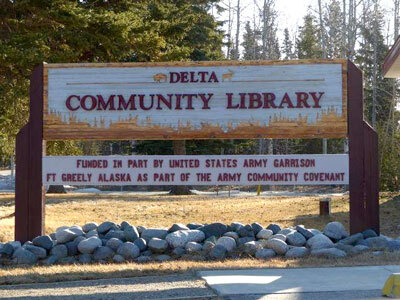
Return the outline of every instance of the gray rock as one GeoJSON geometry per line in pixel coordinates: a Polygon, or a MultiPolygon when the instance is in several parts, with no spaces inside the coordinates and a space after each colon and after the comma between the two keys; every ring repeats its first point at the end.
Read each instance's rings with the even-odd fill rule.
{"type": "Polygon", "coordinates": [[[334,221],[336,222],[331,222],[326,225],[323,231],[323,233],[327,236],[332,239],[339,240],[343,238],[348,236],[348,234],[345,229],[343,225],[339,222],[334,221]]]}
{"type": "Polygon", "coordinates": [[[347,253],[351,253],[353,250],[354,246],[350,245],[340,244],[342,243],[336,243],[334,246],[334,248],[341,250],[347,253]]]}
{"type": "Polygon", "coordinates": [[[234,223],[231,223],[230,227],[236,232],[243,227],[244,227],[244,224],[236,222],[232,222],[234,223]]]}
{"type": "Polygon", "coordinates": [[[384,252],[382,251],[373,251],[371,254],[375,256],[379,256],[383,255],[384,252]]]}
{"type": "Polygon", "coordinates": [[[262,229],[262,230],[258,232],[256,236],[258,240],[259,239],[267,239],[273,235],[273,234],[272,230],[268,229],[262,229]]]}
{"type": "Polygon", "coordinates": [[[56,239],[55,233],[52,233],[49,235],[54,242],[56,239]]]}
{"type": "Polygon", "coordinates": [[[126,240],[127,241],[133,242],[139,238],[139,233],[136,227],[132,226],[128,225],[130,226],[126,226],[123,232],[126,240]]]}
{"type": "Polygon", "coordinates": [[[211,236],[220,237],[225,233],[228,231],[226,225],[221,223],[213,223],[200,228],[199,229],[205,234],[205,238],[207,238],[211,236]]]}
{"type": "Polygon", "coordinates": [[[64,229],[56,232],[56,239],[58,244],[61,244],[74,240],[78,235],[74,232],[69,229],[64,229]]]}
{"type": "Polygon", "coordinates": [[[141,238],[134,240],[134,244],[141,250],[139,251],[145,251],[147,248],[147,244],[145,239],[141,238]]]}
{"type": "Polygon", "coordinates": [[[308,230],[314,235],[314,236],[319,234],[323,234],[320,230],[311,228],[311,229],[308,230]]]}
{"type": "Polygon", "coordinates": [[[21,242],[19,241],[13,241],[11,242],[8,243],[13,247],[14,251],[15,250],[21,247],[21,242]]]}
{"type": "Polygon", "coordinates": [[[188,242],[185,247],[185,248],[187,252],[187,253],[200,252],[202,249],[203,245],[199,243],[195,242],[188,242]]]}
{"type": "Polygon", "coordinates": [[[151,257],[147,256],[143,256],[143,255],[139,257],[136,260],[137,263],[146,263],[152,261],[151,257]]]}
{"type": "Polygon", "coordinates": [[[208,238],[204,241],[209,241],[215,244],[216,244],[217,240],[218,239],[214,236],[212,236],[208,238]]]}
{"type": "Polygon", "coordinates": [[[210,258],[213,259],[218,260],[222,260],[226,258],[227,252],[226,248],[221,245],[217,245],[211,250],[210,254],[210,258]]]}
{"type": "Polygon", "coordinates": [[[90,254],[94,252],[96,248],[102,246],[102,241],[97,237],[91,237],[87,239],[80,242],[77,247],[78,247],[79,252],[80,252],[84,254],[90,254]]]}
{"type": "Polygon", "coordinates": [[[350,235],[350,236],[339,241],[339,243],[346,245],[356,245],[359,241],[363,239],[363,235],[361,233],[357,233],[357,234],[350,235]]]}
{"type": "Polygon", "coordinates": [[[164,229],[160,229],[148,228],[150,229],[146,229],[142,232],[141,237],[145,239],[147,241],[151,240],[153,238],[165,239],[168,233],[168,230],[164,229]]]}
{"type": "Polygon", "coordinates": [[[41,264],[44,265],[53,265],[57,262],[59,258],[57,256],[53,255],[51,256],[50,256],[42,260],[41,259],[41,264]]]}
{"type": "Polygon", "coordinates": [[[252,237],[254,238],[255,236],[255,232],[254,234],[252,227],[251,229],[251,225],[249,229],[246,225],[245,227],[240,228],[237,232],[238,234],[241,238],[246,237],[252,237]]]}
{"type": "Polygon", "coordinates": [[[88,234],[87,232],[85,236],[87,237],[85,238],[95,237],[99,237],[99,235],[97,231],[98,230],[93,230],[89,231],[88,234]]]}
{"type": "Polygon", "coordinates": [[[117,251],[117,250],[123,243],[122,241],[116,238],[111,238],[111,239],[107,241],[106,246],[113,250],[113,251],[117,251]]]}
{"type": "Polygon", "coordinates": [[[243,245],[248,242],[255,241],[255,238],[253,237],[241,237],[243,238],[239,238],[237,241],[237,245],[239,246],[243,245]]]}
{"type": "Polygon", "coordinates": [[[287,237],[285,236],[287,235],[280,234],[277,234],[273,235],[267,239],[279,239],[285,242],[286,242],[287,237]]]}
{"type": "Polygon", "coordinates": [[[286,240],[287,244],[298,247],[304,246],[306,242],[306,238],[303,235],[296,231],[295,231],[291,233],[290,233],[286,236],[286,240]]]}
{"type": "Polygon", "coordinates": [[[86,238],[82,236],[79,236],[72,241],[65,243],[66,247],[67,245],[68,252],[68,256],[73,256],[78,255],[78,244],[82,241],[86,239],[86,238]]]}
{"type": "Polygon", "coordinates": [[[153,255],[153,252],[151,250],[148,250],[144,251],[140,254],[143,256],[149,256],[153,255]]]}
{"type": "Polygon", "coordinates": [[[309,250],[307,248],[303,247],[292,247],[286,252],[285,257],[288,258],[300,258],[305,256],[309,254],[309,250]]]}
{"type": "Polygon", "coordinates": [[[2,248],[0,250],[0,256],[9,257],[11,257],[13,254],[14,250],[13,246],[9,243],[5,243],[7,244],[4,244],[2,248]]]}
{"type": "Polygon", "coordinates": [[[278,233],[281,229],[281,227],[279,225],[275,224],[270,224],[266,229],[272,230],[272,231],[274,235],[278,233]]]}
{"type": "Polygon", "coordinates": [[[323,234],[318,234],[308,240],[307,242],[307,246],[313,250],[321,249],[326,248],[330,248],[334,247],[334,243],[326,236],[323,234]]]}
{"type": "Polygon", "coordinates": [[[90,232],[88,231],[96,230],[98,226],[98,224],[94,222],[89,223],[85,224],[82,228],[85,233],[90,232]]]}
{"type": "Polygon", "coordinates": [[[171,260],[171,256],[163,254],[164,255],[159,255],[155,257],[155,260],[161,262],[163,262],[171,260]]]}
{"type": "Polygon", "coordinates": [[[56,232],[61,231],[67,229],[69,229],[69,226],[61,226],[57,228],[56,227],[56,232]]]}
{"type": "Polygon", "coordinates": [[[197,230],[180,230],[169,234],[165,238],[168,243],[172,248],[183,247],[189,242],[201,242],[205,239],[205,235],[203,231],[197,230]]]}
{"type": "Polygon", "coordinates": [[[253,242],[248,242],[241,246],[241,250],[242,249],[244,253],[251,255],[255,255],[256,251],[261,249],[264,247],[261,244],[255,241],[251,241],[253,242]]]}
{"type": "Polygon", "coordinates": [[[76,261],[75,257],[68,256],[70,257],[66,257],[58,259],[58,263],[61,264],[66,265],[75,264],[76,262],[76,261]]]}
{"type": "Polygon", "coordinates": [[[129,222],[125,221],[123,221],[120,226],[120,228],[123,232],[124,231],[126,227],[131,226],[132,226],[129,222]]]}
{"type": "Polygon", "coordinates": [[[67,247],[63,244],[61,244],[54,246],[50,251],[50,255],[54,255],[58,257],[58,258],[62,258],[68,256],[68,251],[67,247]]]}
{"type": "Polygon", "coordinates": [[[125,260],[123,256],[117,254],[113,256],[113,261],[116,263],[121,263],[125,262],[125,260]]]}
{"type": "Polygon", "coordinates": [[[370,238],[372,237],[376,237],[378,236],[376,232],[372,229],[369,229],[365,230],[362,234],[364,239],[370,238]]]}
{"type": "Polygon", "coordinates": [[[76,225],[69,228],[69,230],[73,232],[78,236],[83,236],[84,234],[82,227],[76,225]]]}
{"type": "Polygon", "coordinates": [[[271,249],[258,249],[255,254],[255,257],[258,259],[262,259],[266,260],[272,258],[277,255],[276,254],[275,251],[271,249]]]}
{"type": "Polygon", "coordinates": [[[168,231],[168,233],[170,233],[181,230],[189,230],[189,228],[183,224],[179,223],[176,223],[171,226],[171,227],[168,231]]]}
{"type": "Polygon", "coordinates": [[[153,238],[149,241],[148,246],[148,248],[154,252],[157,253],[161,253],[165,252],[168,248],[168,242],[165,240],[157,238],[153,238]]]}
{"type": "Polygon", "coordinates": [[[297,225],[296,228],[297,232],[298,232],[304,236],[307,240],[313,237],[314,235],[311,230],[307,229],[306,229],[304,225],[297,225]]]}
{"type": "Polygon", "coordinates": [[[197,223],[190,223],[186,225],[188,226],[187,227],[191,230],[199,229],[199,228],[203,227],[203,224],[197,223]]]}
{"type": "Polygon", "coordinates": [[[254,222],[256,223],[252,223],[251,226],[255,235],[257,235],[260,231],[264,229],[264,227],[258,223],[254,222]]]}
{"type": "Polygon", "coordinates": [[[186,254],[186,250],[184,248],[180,247],[176,248],[172,251],[173,256],[174,255],[179,256],[186,254]]]}
{"type": "Polygon", "coordinates": [[[361,245],[358,245],[354,246],[352,250],[348,253],[353,254],[357,254],[368,251],[370,248],[367,246],[361,245]]]}
{"type": "Polygon", "coordinates": [[[120,246],[117,251],[117,255],[118,254],[122,255],[125,259],[133,259],[138,257],[140,253],[140,251],[138,247],[131,242],[126,242],[120,246]]]}
{"type": "Polygon", "coordinates": [[[278,254],[280,255],[284,255],[289,249],[288,245],[283,241],[279,239],[277,239],[273,238],[275,239],[270,239],[266,241],[266,247],[273,250],[278,254]]]}
{"type": "Polygon", "coordinates": [[[37,258],[35,254],[34,254],[30,251],[26,250],[21,247],[14,251],[13,258],[14,256],[14,261],[18,264],[26,264],[31,265],[36,263],[37,262],[37,258]]]}
{"type": "Polygon", "coordinates": [[[387,244],[387,249],[390,251],[400,251],[400,241],[398,240],[391,240],[393,241],[388,241],[387,244]]]}
{"type": "Polygon", "coordinates": [[[367,246],[374,249],[383,249],[387,247],[387,244],[388,242],[386,238],[380,236],[378,237],[373,237],[365,239],[366,245],[367,246]]]}
{"type": "Polygon", "coordinates": [[[84,264],[88,264],[92,262],[92,255],[88,254],[84,253],[86,254],[81,254],[78,259],[79,263],[84,264]]]}
{"type": "Polygon", "coordinates": [[[44,236],[39,236],[33,239],[33,245],[44,248],[44,249],[49,250],[53,247],[53,241],[50,237],[49,235],[42,235],[44,236]]]}
{"type": "Polygon", "coordinates": [[[233,251],[236,247],[237,246],[236,243],[235,239],[231,238],[233,237],[223,236],[218,239],[216,245],[220,245],[226,248],[227,251],[229,252],[233,251]]]}
{"type": "Polygon", "coordinates": [[[144,231],[144,230],[148,229],[144,226],[137,226],[137,228],[136,226],[137,230],[139,232],[140,236],[144,231]]]}
{"type": "Polygon", "coordinates": [[[98,234],[99,233],[104,234],[108,232],[110,230],[117,230],[118,228],[118,227],[114,222],[106,221],[102,223],[97,227],[98,234]]]}
{"type": "Polygon", "coordinates": [[[335,248],[323,248],[325,249],[320,249],[312,250],[311,253],[312,256],[320,257],[333,258],[341,258],[346,256],[346,252],[343,251],[335,248]]]}
{"type": "Polygon", "coordinates": [[[121,230],[111,230],[107,232],[104,238],[107,240],[112,238],[116,238],[122,241],[126,241],[125,234],[125,232],[121,230]]]}
{"type": "Polygon", "coordinates": [[[114,251],[110,248],[106,246],[101,246],[97,248],[96,249],[93,254],[93,259],[96,261],[100,261],[110,259],[114,256],[114,251]]]}
{"type": "Polygon", "coordinates": [[[276,234],[280,234],[286,236],[289,234],[296,232],[294,229],[290,228],[285,228],[281,230],[276,234]]]}
{"type": "MultiPolygon", "coordinates": [[[[215,244],[210,241],[205,241],[207,242],[204,242],[202,249],[204,252],[208,253],[214,248],[215,244]]],[[[180,248],[175,248],[178,249],[180,248]]]]}
{"type": "Polygon", "coordinates": [[[230,232],[226,232],[223,236],[230,237],[236,240],[239,239],[239,235],[235,232],[233,231],[228,231],[230,232]]]}
{"type": "Polygon", "coordinates": [[[31,252],[39,259],[43,259],[47,257],[47,252],[44,248],[32,245],[28,245],[24,248],[27,250],[31,252]]]}

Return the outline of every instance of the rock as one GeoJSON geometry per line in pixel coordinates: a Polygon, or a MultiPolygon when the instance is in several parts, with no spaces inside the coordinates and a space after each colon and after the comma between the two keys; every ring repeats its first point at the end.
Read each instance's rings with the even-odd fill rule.
{"type": "Polygon", "coordinates": [[[11,257],[13,254],[14,250],[13,246],[9,243],[5,243],[7,244],[4,244],[2,248],[0,250],[0,256],[11,257]]]}
{"type": "Polygon", "coordinates": [[[54,242],[56,239],[55,233],[52,233],[49,235],[54,242]]]}
{"type": "Polygon", "coordinates": [[[320,230],[316,229],[311,229],[313,228],[309,229],[309,230],[314,236],[319,234],[323,234],[320,230]]]}
{"type": "Polygon", "coordinates": [[[137,226],[137,228],[136,226],[137,230],[139,232],[140,236],[144,231],[144,230],[148,229],[144,226],[137,226]]]}
{"type": "Polygon", "coordinates": [[[287,244],[298,247],[304,246],[306,242],[306,238],[303,235],[296,231],[295,231],[291,233],[290,233],[286,236],[286,240],[287,244]]]}
{"type": "Polygon", "coordinates": [[[220,245],[226,248],[227,251],[229,252],[233,251],[236,247],[236,240],[231,237],[225,236],[218,238],[216,245],[220,245]]]}
{"type": "Polygon", "coordinates": [[[296,232],[294,229],[289,228],[285,228],[281,230],[276,234],[280,234],[286,236],[289,234],[296,232]]]}
{"type": "Polygon", "coordinates": [[[94,252],[96,248],[102,246],[102,241],[97,237],[91,237],[87,239],[80,242],[79,241],[78,248],[79,252],[80,252],[84,254],[90,254],[94,252]]]}
{"type": "Polygon", "coordinates": [[[273,235],[273,231],[269,229],[263,229],[259,231],[256,236],[258,240],[259,239],[267,239],[273,235]]]}
{"type": "Polygon", "coordinates": [[[13,257],[16,263],[19,264],[26,264],[31,265],[36,263],[37,261],[37,256],[30,251],[26,250],[21,247],[14,251],[13,257]]]}
{"type": "Polygon", "coordinates": [[[274,235],[278,233],[280,230],[281,232],[281,227],[279,225],[275,224],[271,224],[265,229],[268,229],[272,231],[274,235]]]}
{"type": "Polygon", "coordinates": [[[66,246],[68,251],[68,256],[73,256],[78,255],[78,245],[81,241],[86,239],[86,238],[82,236],[79,236],[72,241],[65,243],[66,246]]]}
{"type": "Polygon", "coordinates": [[[121,230],[111,230],[107,232],[104,238],[107,240],[111,239],[112,238],[116,238],[122,241],[126,241],[125,234],[125,232],[121,230]]]}
{"type": "Polygon", "coordinates": [[[312,256],[320,257],[333,258],[341,258],[346,256],[346,254],[344,251],[334,248],[323,248],[325,249],[320,249],[312,250],[311,253],[312,256]]]}
{"type": "Polygon", "coordinates": [[[160,262],[164,262],[172,259],[171,258],[169,255],[165,255],[165,254],[163,255],[159,255],[155,257],[155,260],[160,262]]]}
{"type": "Polygon", "coordinates": [[[97,231],[98,230],[93,230],[89,231],[88,234],[87,232],[85,236],[86,238],[95,237],[99,237],[99,235],[97,231]]]}
{"type": "Polygon", "coordinates": [[[168,233],[170,233],[181,230],[191,230],[188,227],[183,224],[179,223],[176,223],[171,226],[171,227],[168,231],[168,233]]]}
{"type": "Polygon", "coordinates": [[[205,238],[205,234],[203,231],[197,230],[180,230],[169,234],[165,238],[168,243],[172,248],[183,247],[189,242],[202,242],[205,238]]]}
{"type": "Polygon", "coordinates": [[[98,234],[99,233],[104,234],[111,230],[118,230],[118,227],[114,222],[106,221],[102,223],[97,227],[98,234]]]}
{"type": "Polygon", "coordinates": [[[133,259],[139,256],[140,252],[139,248],[131,242],[126,242],[120,246],[117,251],[117,253],[121,255],[126,259],[133,259]]]}
{"type": "MultiPolygon", "coordinates": [[[[204,242],[202,249],[202,251],[206,252],[207,253],[208,253],[214,248],[215,244],[210,241],[205,241],[207,242],[204,242]]],[[[175,248],[178,249],[180,248],[175,248]]]]}
{"type": "Polygon", "coordinates": [[[198,229],[201,231],[205,234],[205,238],[207,238],[211,236],[220,237],[225,233],[227,232],[227,227],[225,224],[219,223],[213,223],[211,224],[210,224],[200,228],[198,229]]]}
{"type": "Polygon", "coordinates": [[[388,241],[387,244],[387,249],[390,251],[400,251],[400,241],[398,240],[394,240],[392,241],[388,241]]]}
{"type": "Polygon", "coordinates": [[[202,245],[202,244],[194,242],[188,242],[185,247],[185,248],[187,252],[188,253],[199,252],[201,251],[203,246],[202,245]]]}
{"type": "Polygon", "coordinates": [[[102,242],[102,246],[106,246],[106,244],[108,240],[103,238],[100,238],[102,242]]]}
{"type": "Polygon", "coordinates": [[[165,239],[168,233],[168,230],[164,229],[160,229],[148,228],[150,229],[145,229],[141,235],[141,237],[145,239],[146,241],[150,241],[153,238],[165,239]]]}
{"type": "Polygon", "coordinates": [[[286,242],[287,237],[285,236],[287,235],[280,234],[277,234],[273,235],[267,239],[273,239],[273,238],[282,240],[282,241],[286,242]]]}
{"type": "Polygon", "coordinates": [[[126,227],[131,226],[132,226],[129,222],[125,221],[123,221],[120,226],[120,228],[123,232],[124,231],[126,227]]]}
{"type": "Polygon", "coordinates": [[[168,248],[168,242],[165,240],[157,238],[153,238],[149,241],[148,245],[149,249],[156,253],[161,253],[165,252],[168,248]]]}
{"type": "Polygon", "coordinates": [[[212,236],[208,238],[203,242],[209,241],[215,244],[216,244],[217,240],[218,239],[214,236],[212,236]]]}
{"type": "Polygon", "coordinates": [[[277,255],[276,254],[275,251],[271,249],[258,249],[255,254],[255,257],[258,259],[264,259],[266,260],[272,258],[277,255]]]}
{"type": "Polygon", "coordinates": [[[146,263],[151,261],[152,259],[148,256],[142,256],[144,255],[141,256],[136,259],[137,263],[146,263]]]}
{"type": "Polygon", "coordinates": [[[57,228],[56,227],[56,232],[61,231],[67,229],[69,229],[69,226],[62,226],[57,228]]]}
{"type": "Polygon", "coordinates": [[[386,238],[379,236],[377,237],[373,237],[365,239],[366,246],[367,246],[374,249],[383,249],[387,247],[387,244],[388,242],[386,238]]]}
{"type": "Polygon", "coordinates": [[[358,245],[354,246],[352,250],[348,253],[353,254],[358,254],[369,250],[370,248],[367,246],[361,245],[358,245]]]}
{"type": "Polygon", "coordinates": [[[78,236],[83,236],[84,234],[82,227],[76,225],[69,228],[69,230],[73,232],[78,236]]]}
{"type": "Polygon", "coordinates": [[[384,252],[382,251],[373,251],[371,254],[375,256],[379,256],[383,255],[384,252]]]}
{"type": "Polygon", "coordinates": [[[347,253],[351,253],[354,247],[351,245],[347,245],[339,243],[336,243],[334,246],[334,248],[341,250],[347,253]]]}
{"type": "Polygon", "coordinates": [[[68,251],[67,247],[63,244],[61,244],[54,246],[50,251],[50,255],[54,255],[58,257],[58,258],[62,258],[68,256],[68,251]]]}
{"type": "Polygon", "coordinates": [[[309,254],[309,250],[307,248],[303,247],[292,247],[286,252],[285,257],[288,258],[300,258],[305,256],[309,254]]]}
{"type": "Polygon", "coordinates": [[[359,233],[351,235],[350,236],[339,241],[339,243],[346,245],[356,245],[359,241],[363,239],[363,234],[359,233]]]}
{"type": "Polygon", "coordinates": [[[49,250],[53,247],[53,241],[49,235],[42,235],[44,236],[39,236],[33,239],[33,245],[44,248],[44,249],[49,250]]]}
{"type": "Polygon", "coordinates": [[[362,234],[364,239],[367,239],[372,237],[376,237],[378,236],[376,232],[372,229],[369,229],[365,230],[362,234]]]}
{"type": "Polygon", "coordinates": [[[198,223],[190,223],[186,225],[188,226],[187,227],[191,230],[199,229],[199,228],[203,227],[203,225],[198,223]]]}
{"type": "Polygon", "coordinates": [[[117,251],[117,250],[123,243],[122,241],[116,238],[111,238],[111,239],[107,241],[106,246],[113,250],[113,251],[117,251]]]}
{"type": "Polygon", "coordinates": [[[81,254],[80,256],[79,254],[78,262],[84,264],[88,264],[92,262],[92,256],[89,254],[81,254]]]}
{"type": "Polygon", "coordinates": [[[262,249],[262,245],[259,243],[255,241],[250,241],[252,242],[248,242],[242,245],[241,248],[242,248],[244,253],[251,255],[255,255],[256,251],[262,249]]]}
{"type": "Polygon", "coordinates": [[[264,227],[258,223],[254,222],[256,223],[252,223],[251,226],[255,235],[257,235],[260,231],[264,229],[264,227]]]}
{"type": "Polygon", "coordinates": [[[50,256],[42,260],[41,259],[41,264],[46,265],[53,265],[57,262],[59,258],[57,256],[53,255],[51,256],[50,256]]]}
{"type": "Polygon", "coordinates": [[[96,230],[98,228],[98,224],[94,222],[89,223],[85,224],[82,228],[85,233],[90,232],[88,231],[96,230]]]}
{"type": "Polygon", "coordinates": [[[151,250],[148,250],[144,251],[140,254],[143,256],[149,256],[153,255],[153,252],[151,250]]]}
{"type": "Polygon", "coordinates": [[[233,231],[228,231],[230,232],[226,232],[223,236],[230,237],[236,240],[239,239],[239,235],[235,232],[233,231]]]}
{"type": "Polygon", "coordinates": [[[253,237],[241,237],[243,238],[239,238],[237,241],[237,245],[240,246],[248,242],[255,241],[255,238],[253,237]]]}
{"type": "Polygon", "coordinates": [[[330,248],[334,247],[334,243],[326,236],[323,234],[318,234],[308,240],[306,244],[308,244],[306,245],[312,249],[310,250],[314,250],[326,248],[330,248]]]}
{"type": "Polygon", "coordinates": [[[145,251],[147,248],[147,244],[145,239],[141,238],[134,240],[134,244],[138,247],[140,251],[145,251]]]}
{"type": "Polygon", "coordinates": [[[238,232],[239,229],[245,226],[241,223],[235,222],[234,222],[232,223],[231,223],[230,227],[231,227],[233,231],[238,232]]]}
{"type": "Polygon", "coordinates": [[[68,229],[63,229],[56,232],[56,239],[58,244],[61,244],[74,240],[78,235],[74,232],[68,229]]]}
{"type": "Polygon", "coordinates": [[[118,254],[117,254],[115,255],[114,255],[112,259],[113,259],[113,262],[117,263],[121,263],[125,262],[125,261],[124,257],[118,254]]]}
{"type": "Polygon", "coordinates": [[[216,245],[211,251],[210,253],[210,257],[213,259],[217,260],[221,260],[225,259],[227,252],[226,248],[224,246],[220,245],[216,245]]]}
{"type": "Polygon", "coordinates": [[[32,245],[28,245],[24,248],[27,250],[31,252],[39,259],[43,259],[47,257],[47,252],[44,248],[32,245]]]}
{"type": "Polygon", "coordinates": [[[245,227],[240,228],[237,232],[240,237],[252,237],[254,238],[255,236],[255,232],[254,234],[252,227],[251,229],[251,225],[249,229],[246,225],[245,227]]]}
{"type": "Polygon", "coordinates": [[[15,250],[21,247],[21,242],[19,241],[13,241],[11,242],[8,243],[13,247],[14,251],[15,250]]]}
{"type": "Polygon", "coordinates": [[[314,235],[312,231],[308,229],[306,229],[304,225],[297,225],[296,228],[297,232],[298,232],[304,236],[307,240],[313,237],[314,235]]]}
{"type": "Polygon", "coordinates": [[[186,250],[184,248],[180,247],[176,248],[172,251],[172,253],[173,255],[180,256],[185,254],[186,252],[186,250]]]}
{"type": "Polygon", "coordinates": [[[133,242],[139,238],[139,233],[136,227],[132,226],[128,225],[130,226],[126,226],[123,232],[125,237],[126,241],[133,242]]]}
{"type": "Polygon", "coordinates": [[[70,257],[66,257],[58,259],[58,263],[61,264],[66,265],[75,264],[76,262],[76,261],[75,257],[68,256],[70,257]]]}
{"type": "Polygon", "coordinates": [[[110,259],[114,256],[114,251],[110,248],[106,246],[101,246],[97,248],[96,249],[93,254],[93,259],[96,261],[100,261],[110,259]]]}
{"type": "Polygon", "coordinates": [[[282,255],[284,255],[289,249],[288,245],[283,241],[279,239],[274,239],[276,238],[267,240],[266,245],[267,248],[274,250],[277,254],[282,255]]]}
{"type": "Polygon", "coordinates": [[[343,225],[339,222],[334,221],[336,222],[331,222],[326,225],[323,231],[324,234],[330,238],[335,240],[339,240],[343,238],[348,236],[348,234],[345,229],[343,225]]]}

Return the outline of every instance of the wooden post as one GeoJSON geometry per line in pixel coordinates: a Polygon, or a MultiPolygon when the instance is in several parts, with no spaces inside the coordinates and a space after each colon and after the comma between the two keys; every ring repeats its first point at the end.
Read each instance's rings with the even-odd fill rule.
{"type": "Polygon", "coordinates": [[[30,115],[28,124],[21,130],[17,136],[16,147],[16,170],[15,219],[15,239],[24,242],[32,239],[37,236],[44,234],[45,201],[44,190],[42,182],[42,159],[45,149],[45,144],[43,138],[43,64],[35,69],[31,77],[30,92],[30,115]]]}
{"type": "Polygon", "coordinates": [[[320,199],[319,205],[320,209],[320,216],[329,216],[331,213],[331,198],[322,198],[324,199],[320,199]]]}

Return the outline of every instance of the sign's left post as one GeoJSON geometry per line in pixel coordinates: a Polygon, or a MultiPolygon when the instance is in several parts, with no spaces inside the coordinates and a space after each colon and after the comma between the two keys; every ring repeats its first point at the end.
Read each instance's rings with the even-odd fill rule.
{"type": "Polygon", "coordinates": [[[31,76],[30,85],[30,111],[29,122],[19,132],[16,139],[16,175],[15,198],[15,239],[22,242],[27,241],[44,234],[45,206],[45,191],[42,180],[42,158],[45,154],[45,142],[43,139],[43,106],[45,93],[44,86],[44,80],[46,80],[44,65],[41,65],[35,68],[31,76]]]}

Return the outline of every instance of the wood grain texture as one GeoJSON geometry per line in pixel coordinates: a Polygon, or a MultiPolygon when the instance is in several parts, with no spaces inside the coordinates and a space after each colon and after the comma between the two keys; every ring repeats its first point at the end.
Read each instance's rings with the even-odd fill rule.
{"type": "Polygon", "coordinates": [[[96,139],[100,140],[117,139],[155,140],[160,139],[207,139],[220,138],[225,139],[238,138],[311,138],[320,137],[337,138],[347,136],[347,63],[343,60],[302,60],[300,61],[190,62],[162,63],[119,63],[97,64],[46,64],[44,74],[44,139],[49,140],[72,139],[96,139]],[[165,94],[180,93],[213,93],[211,110],[206,112],[198,109],[201,102],[194,104],[194,111],[177,112],[164,110],[160,111],[144,111],[140,110],[109,113],[101,112],[69,112],[65,107],[66,95],[102,94],[106,95],[121,94],[127,98],[133,90],[138,94],[160,93],[165,94]],[[251,93],[276,92],[278,104],[286,90],[294,102],[295,92],[319,92],[324,89],[325,94],[322,102],[324,106],[319,110],[313,108],[313,112],[304,108],[271,110],[266,109],[226,110],[226,93],[231,92],[238,96],[238,92],[251,93]],[[156,83],[155,75],[178,71],[199,71],[208,70],[215,71],[220,82],[216,84],[181,84],[156,83]],[[339,65],[339,73],[335,75],[329,65],[339,65]],[[234,71],[233,77],[229,78],[229,73],[234,71]]]}

